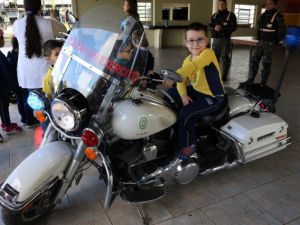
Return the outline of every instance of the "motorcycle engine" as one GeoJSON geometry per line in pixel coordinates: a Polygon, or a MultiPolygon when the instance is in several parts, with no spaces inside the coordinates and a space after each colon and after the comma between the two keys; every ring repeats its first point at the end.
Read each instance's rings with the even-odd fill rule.
{"type": "Polygon", "coordinates": [[[198,161],[196,157],[192,157],[189,159],[185,160],[181,162],[174,168],[173,169],[173,175],[175,179],[175,181],[179,184],[185,184],[189,183],[194,180],[197,176],[199,172],[199,166],[198,161]]]}

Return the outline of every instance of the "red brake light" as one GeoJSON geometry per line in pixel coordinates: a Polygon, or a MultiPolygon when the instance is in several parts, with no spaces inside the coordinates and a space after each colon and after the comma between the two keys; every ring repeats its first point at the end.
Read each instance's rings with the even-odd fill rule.
{"type": "Polygon", "coordinates": [[[82,140],[87,147],[91,147],[98,146],[99,142],[100,142],[99,138],[96,133],[92,130],[88,129],[85,129],[83,132],[82,136],[81,137],[82,140]]]}
{"type": "Polygon", "coordinates": [[[266,110],[265,109],[267,108],[265,104],[262,102],[260,102],[259,105],[260,109],[266,110]]]}

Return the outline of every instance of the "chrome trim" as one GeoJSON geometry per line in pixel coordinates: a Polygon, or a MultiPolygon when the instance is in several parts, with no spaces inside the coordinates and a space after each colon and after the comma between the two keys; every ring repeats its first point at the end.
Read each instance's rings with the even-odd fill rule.
{"type": "MultiPolygon", "coordinates": [[[[44,191],[48,188],[48,189],[52,187],[56,182],[58,179],[59,181],[58,177],[55,177],[52,179],[44,185],[37,191],[32,195],[25,201],[21,202],[9,202],[0,194],[0,205],[8,209],[16,212],[21,210],[25,208],[27,205],[28,204],[41,194],[44,191]]],[[[5,195],[6,193],[1,188],[0,193],[3,192],[5,195]]]]}
{"type": "Polygon", "coordinates": [[[147,100],[154,103],[166,106],[169,106],[169,104],[165,101],[161,99],[160,99],[156,96],[148,93],[148,92],[141,91],[136,87],[134,88],[133,89],[130,95],[130,97],[133,99],[142,99],[147,100]]]}
{"type": "Polygon", "coordinates": [[[251,151],[246,153],[245,156],[245,163],[258,159],[271,154],[279,151],[284,149],[293,142],[291,142],[291,138],[290,136],[282,140],[266,145],[256,149],[254,149],[251,151]],[[247,155],[252,155],[250,154],[254,154],[254,155],[247,157],[247,155]],[[273,148],[269,149],[265,149],[269,147],[271,147],[273,148]],[[254,153],[259,152],[256,154],[254,153]],[[273,147],[271,146],[275,146],[273,147]],[[283,143],[284,142],[286,143],[283,143]]]}
{"type": "Polygon", "coordinates": [[[66,137],[70,139],[74,139],[81,140],[81,137],[71,136],[67,134],[63,131],[57,126],[56,125],[54,121],[52,119],[49,113],[45,111],[45,114],[47,114],[48,118],[49,119],[51,124],[54,128],[55,129],[59,132],[61,133],[66,137]]]}
{"type": "Polygon", "coordinates": [[[201,175],[205,175],[220,171],[226,169],[230,169],[235,167],[239,165],[240,164],[242,163],[237,160],[235,161],[234,161],[231,163],[225,162],[223,165],[212,168],[210,168],[198,174],[201,175]]]}
{"type": "MultiPolygon", "coordinates": [[[[51,112],[53,115],[53,110],[52,108],[56,103],[60,103],[64,105],[65,105],[65,106],[69,111],[69,112],[73,114],[75,121],[75,126],[71,129],[66,131],[73,131],[77,130],[79,126],[82,119],[80,112],[76,109],[73,109],[68,103],[63,100],[62,101],[59,97],[54,99],[51,105],[51,112]]],[[[66,130],[65,128],[64,130],[66,130]]],[[[56,120],[55,121],[56,123],[56,120]]]]}
{"type": "Polygon", "coordinates": [[[120,83],[120,81],[119,81],[115,84],[110,85],[110,86],[98,110],[96,117],[96,121],[100,122],[100,124],[106,120],[107,118],[108,111],[110,106],[113,106],[111,105],[116,89],[117,91],[118,86],[120,83]]]}
{"type": "Polygon", "coordinates": [[[244,153],[242,149],[242,143],[240,142],[236,139],[232,137],[228,134],[225,132],[214,127],[212,127],[216,132],[220,132],[219,133],[232,141],[233,141],[234,146],[236,151],[237,158],[241,164],[241,162],[245,163],[245,157],[244,153]]]}
{"type": "Polygon", "coordinates": [[[90,131],[96,135],[98,140],[98,145],[96,146],[89,146],[91,147],[95,147],[99,146],[104,136],[104,135],[103,131],[99,128],[94,128],[96,127],[91,128],[87,127],[89,128],[85,128],[82,133],[82,134],[86,131],[90,131]]]}
{"type": "Polygon", "coordinates": [[[104,165],[107,176],[107,187],[105,199],[104,204],[104,208],[107,209],[108,209],[111,203],[112,199],[113,181],[113,175],[112,170],[110,166],[110,160],[105,157],[102,153],[102,152],[98,150],[97,152],[98,154],[101,158],[103,165],[104,165]]]}

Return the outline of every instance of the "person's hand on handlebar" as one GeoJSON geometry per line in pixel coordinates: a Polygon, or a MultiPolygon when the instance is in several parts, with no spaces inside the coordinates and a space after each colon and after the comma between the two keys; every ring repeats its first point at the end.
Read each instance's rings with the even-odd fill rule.
{"type": "Polygon", "coordinates": [[[171,88],[173,86],[174,82],[174,81],[168,79],[164,79],[162,85],[163,83],[163,86],[167,88],[171,88]]]}

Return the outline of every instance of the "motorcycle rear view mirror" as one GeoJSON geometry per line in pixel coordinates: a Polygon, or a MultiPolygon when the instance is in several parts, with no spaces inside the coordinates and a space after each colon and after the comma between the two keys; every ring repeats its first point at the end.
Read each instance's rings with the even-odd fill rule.
{"type": "Polygon", "coordinates": [[[177,73],[175,71],[168,69],[164,69],[166,70],[161,70],[160,75],[161,73],[161,75],[164,79],[168,79],[173,81],[176,82],[182,82],[183,78],[177,73]]]}
{"type": "Polygon", "coordinates": [[[67,12],[67,21],[68,21],[72,24],[73,24],[77,23],[78,19],[71,13],[73,12],[67,12]]]}

